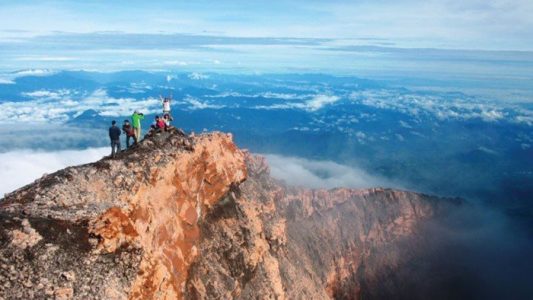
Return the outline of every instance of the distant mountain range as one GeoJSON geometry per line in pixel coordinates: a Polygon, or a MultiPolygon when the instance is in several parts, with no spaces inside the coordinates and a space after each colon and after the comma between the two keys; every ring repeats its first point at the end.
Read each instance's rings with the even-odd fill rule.
{"type": "Polygon", "coordinates": [[[0,84],[0,109],[3,115],[0,135],[10,138],[0,139],[0,150],[5,151],[19,147],[50,149],[75,148],[107,145],[106,129],[113,118],[122,123],[136,108],[147,115],[142,125],[146,130],[156,114],[161,114],[160,95],[173,95],[172,110],[175,125],[189,131],[221,130],[234,133],[237,144],[257,152],[273,153],[319,160],[330,160],[344,165],[361,167],[370,173],[388,178],[407,188],[441,195],[458,196],[496,205],[528,222],[533,220],[533,206],[531,202],[533,173],[531,162],[533,155],[533,104],[489,101],[457,91],[415,91],[386,82],[321,74],[229,74],[128,71],[107,73],[79,71],[23,70],[3,76],[12,83],[0,84]],[[63,141],[45,138],[49,134],[62,135],[63,130],[69,133],[63,141]],[[45,129],[53,124],[53,130],[45,129]]]}

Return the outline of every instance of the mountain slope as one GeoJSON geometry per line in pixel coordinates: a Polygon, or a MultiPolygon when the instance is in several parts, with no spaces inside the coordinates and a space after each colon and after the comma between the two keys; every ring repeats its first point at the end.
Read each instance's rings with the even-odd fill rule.
{"type": "Polygon", "coordinates": [[[392,296],[399,291],[398,287],[386,286],[394,281],[387,282],[384,278],[396,272],[398,267],[407,264],[416,257],[418,243],[414,243],[419,226],[452,204],[425,195],[379,188],[360,190],[346,189],[316,190],[288,187],[270,177],[268,166],[264,158],[246,154],[249,178],[241,185],[238,193],[234,193],[215,206],[201,225],[203,238],[199,244],[200,254],[192,267],[188,281],[187,298],[236,298],[248,299],[260,296],[265,298],[308,299],[342,298],[347,299],[392,296]]]}
{"type": "Polygon", "coordinates": [[[271,178],[265,160],[241,150],[233,144],[231,135],[220,133],[186,136],[177,130],[147,138],[136,147],[120,154],[117,159],[103,159],[95,163],[65,169],[43,177],[32,184],[7,195],[0,203],[1,222],[0,227],[0,296],[7,299],[48,297],[84,299],[269,298],[306,299],[379,297],[395,291],[394,280],[387,281],[397,268],[410,263],[418,251],[415,242],[418,230],[424,223],[451,204],[425,195],[384,189],[352,190],[348,189],[316,190],[289,187],[271,178]]]}

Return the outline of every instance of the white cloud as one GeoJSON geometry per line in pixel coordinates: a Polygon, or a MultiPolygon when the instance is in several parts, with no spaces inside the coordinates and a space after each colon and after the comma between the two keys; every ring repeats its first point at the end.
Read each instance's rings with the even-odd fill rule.
{"type": "Polygon", "coordinates": [[[184,100],[190,104],[190,106],[189,108],[194,110],[199,109],[219,109],[225,107],[222,105],[216,105],[210,104],[206,102],[190,96],[187,96],[184,100]]]}
{"type": "Polygon", "coordinates": [[[265,92],[257,95],[259,97],[263,97],[269,99],[281,99],[286,100],[303,99],[309,96],[304,94],[300,95],[296,94],[278,93],[272,92],[265,92]]]}
{"type": "Polygon", "coordinates": [[[286,103],[284,104],[262,105],[255,106],[254,108],[257,109],[271,110],[286,109],[306,109],[306,105],[302,103],[286,103]]]}
{"type": "Polygon", "coordinates": [[[27,92],[21,94],[28,97],[37,98],[59,99],[72,93],[71,92],[71,91],[67,89],[63,89],[55,91],[43,90],[39,90],[31,92],[27,92]]]}
{"type": "Polygon", "coordinates": [[[273,154],[265,155],[271,168],[271,175],[275,178],[285,181],[289,185],[309,187],[312,188],[333,188],[337,187],[364,188],[380,186],[381,187],[398,187],[398,185],[393,183],[388,180],[372,175],[361,169],[343,165],[330,161],[317,161],[294,157],[287,157],[273,154]]]}
{"type": "Polygon", "coordinates": [[[54,62],[73,61],[78,60],[80,59],[76,57],[62,56],[48,56],[42,55],[44,56],[27,56],[19,57],[15,60],[22,61],[39,61],[50,62],[54,62]]]}
{"type": "Polygon", "coordinates": [[[175,66],[186,66],[190,64],[185,61],[172,60],[168,61],[164,61],[163,63],[164,65],[175,66]]]}
{"type": "Polygon", "coordinates": [[[140,100],[132,98],[116,98],[110,97],[105,89],[98,89],[89,95],[79,100],[74,100],[71,96],[74,92],[67,90],[50,91],[44,90],[40,90],[24,94],[35,98],[35,100],[20,102],[6,102],[0,103],[0,110],[4,114],[0,123],[27,122],[61,122],[66,121],[72,116],[76,116],[87,110],[94,110],[103,116],[128,116],[135,110],[139,110],[145,113],[156,113],[161,111],[162,107],[159,99],[153,98],[148,98],[140,100]]]}
{"type": "Polygon", "coordinates": [[[201,73],[195,72],[188,74],[188,78],[192,79],[193,80],[202,80],[207,79],[210,77],[207,75],[205,75],[201,73]]]}
{"type": "Polygon", "coordinates": [[[32,182],[46,173],[51,173],[69,166],[87,163],[98,160],[104,156],[109,154],[109,149],[105,147],[103,148],[92,148],[84,150],[71,150],[51,152],[37,152],[24,150],[0,153],[0,170],[3,170],[0,174],[0,198],[5,194],[32,182]]]}
{"type": "Polygon", "coordinates": [[[64,31],[84,33],[92,31],[114,31],[138,33],[180,31],[196,34],[219,33],[228,36],[285,37],[304,37],[347,38],[368,37],[394,40],[406,45],[419,45],[425,47],[480,48],[511,48],[531,49],[531,43],[527,37],[531,36],[531,18],[533,6],[529,0],[475,0],[453,1],[448,0],[404,1],[383,0],[379,1],[346,1],[275,1],[270,5],[235,5],[232,1],[203,2],[193,6],[176,1],[155,5],[139,3],[122,10],[123,18],[116,18],[116,14],[110,13],[122,8],[120,3],[107,1],[96,4],[91,1],[72,3],[42,1],[24,2],[17,1],[5,2],[0,13],[1,27],[0,37],[19,40],[21,36],[33,36],[49,32],[64,31]],[[247,18],[219,18],[221,9],[229,16],[237,16],[246,13],[247,18]],[[14,27],[24,32],[9,32],[14,27]],[[102,12],[96,15],[90,12],[96,9],[102,12]]]}
{"type": "Polygon", "coordinates": [[[315,111],[320,109],[327,105],[328,105],[332,104],[336,102],[340,99],[338,96],[326,95],[317,95],[312,99],[306,102],[306,109],[311,111],[315,111]]]}
{"type": "Polygon", "coordinates": [[[13,73],[16,77],[29,76],[47,76],[55,74],[57,72],[47,69],[28,69],[24,70],[21,70],[14,73],[13,73]]]}
{"type": "MultiPolygon", "coordinates": [[[[340,97],[332,95],[316,94],[311,99],[304,102],[289,102],[281,104],[265,105],[260,105],[253,107],[256,109],[299,109],[306,110],[310,112],[314,112],[328,105],[330,105],[340,100],[340,97]]],[[[286,96],[286,100],[291,99],[299,99],[299,97],[295,97],[289,96],[292,94],[280,94],[286,96]]]]}
{"type": "Polygon", "coordinates": [[[93,109],[99,112],[103,116],[125,116],[130,115],[133,111],[138,110],[147,113],[157,113],[162,109],[160,100],[155,98],[147,98],[143,100],[139,100],[132,98],[113,98],[108,96],[106,90],[102,89],[99,89],[89,96],[80,102],[81,106],[84,107],[82,111],[89,109],[93,109]]]}
{"type": "Polygon", "coordinates": [[[498,155],[498,152],[489,148],[483,146],[479,146],[478,149],[479,150],[488,154],[494,155],[498,155]]]}
{"type": "Polygon", "coordinates": [[[0,78],[0,84],[15,84],[15,82],[13,80],[4,78],[0,78]]]}
{"type": "Polygon", "coordinates": [[[305,94],[281,93],[273,92],[267,91],[269,92],[264,92],[253,94],[247,94],[231,91],[233,92],[224,92],[219,94],[213,95],[207,95],[204,97],[211,98],[225,98],[230,97],[237,98],[235,97],[244,98],[261,98],[272,99],[293,100],[300,100],[309,99],[315,95],[305,94]]]}
{"type": "Polygon", "coordinates": [[[500,111],[498,111],[494,109],[489,109],[491,110],[485,110],[480,113],[481,118],[486,121],[496,121],[504,118],[504,114],[500,111]]]}
{"type": "MultiPolygon", "coordinates": [[[[458,98],[450,99],[443,96],[435,95],[403,94],[393,90],[366,90],[353,92],[349,95],[349,99],[360,104],[377,108],[395,110],[416,117],[420,115],[432,115],[440,120],[456,119],[461,120],[479,119],[488,122],[495,122],[505,120],[512,122],[523,123],[529,125],[533,124],[533,114],[530,110],[522,108],[513,104],[498,103],[497,104],[471,97],[458,98]]],[[[400,120],[400,126],[410,128],[410,124],[400,120]]]]}
{"type": "Polygon", "coordinates": [[[400,126],[405,128],[412,129],[413,127],[406,122],[402,120],[399,121],[400,126]]]}

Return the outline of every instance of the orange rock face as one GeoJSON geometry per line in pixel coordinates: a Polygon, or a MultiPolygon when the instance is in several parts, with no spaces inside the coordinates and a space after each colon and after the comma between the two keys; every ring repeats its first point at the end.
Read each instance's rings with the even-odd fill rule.
{"type": "Polygon", "coordinates": [[[215,203],[228,193],[231,187],[245,181],[246,171],[243,153],[233,144],[231,135],[213,132],[191,139],[174,134],[164,135],[145,140],[138,148],[116,160],[104,160],[97,163],[69,169],[42,179],[34,185],[9,196],[2,203],[2,210],[13,213],[23,210],[34,216],[51,215],[55,218],[72,221],[89,220],[88,233],[98,239],[95,251],[102,254],[114,252],[122,248],[138,247],[144,251],[137,274],[129,293],[129,299],[172,299],[181,298],[189,266],[197,255],[196,245],[200,237],[198,223],[215,203]],[[191,144],[192,150],[183,149],[184,144],[191,144]]]}
{"type": "Polygon", "coordinates": [[[289,187],[270,177],[268,165],[264,158],[246,153],[249,177],[240,187],[239,193],[226,202],[216,206],[202,225],[202,234],[209,237],[202,240],[199,245],[199,254],[189,274],[186,298],[197,299],[261,298],[270,299],[355,299],[366,298],[376,289],[386,290],[387,283],[379,282],[398,266],[409,262],[416,250],[413,243],[403,243],[416,236],[417,228],[436,213],[441,205],[437,199],[421,194],[377,188],[356,190],[350,189],[317,190],[289,187]]]}
{"type": "Polygon", "coordinates": [[[414,193],[382,189],[353,190],[349,189],[317,190],[289,187],[271,178],[266,160],[236,148],[229,134],[213,133],[196,136],[186,136],[176,131],[153,136],[114,159],[104,159],[95,163],[66,169],[44,177],[32,184],[6,196],[0,203],[0,214],[5,220],[0,226],[0,242],[8,246],[0,250],[0,258],[8,270],[0,270],[0,299],[12,294],[33,299],[31,286],[49,295],[67,299],[233,299],[304,299],[359,298],[367,295],[389,271],[406,262],[410,256],[399,250],[399,244],[417,234],[417,228],[438,211],[439,204],[434,198],[414,193]],[[11,276],[11,267],[21,273],[11,276]],[[21,249],[31,252],[30,256],[22,254],[21,249]]]}

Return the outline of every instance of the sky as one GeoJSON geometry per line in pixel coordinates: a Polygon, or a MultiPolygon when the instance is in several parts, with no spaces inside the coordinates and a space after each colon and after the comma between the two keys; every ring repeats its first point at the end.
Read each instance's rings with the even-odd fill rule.
{"type": "Polygon", "coordinates": [[[416,0],[396,1],[390,0],[364,1],[317,1],[313,0],[269,1],[120,1],[1,1],[0,26],[2,38],[16,40],[21,37],[52,34],[59,32],[86,33],[108,31],[151,34],[164,33],[196,34],[231,37],[280,37],[375,40],[382,43],[417,47],[506,50],[533,50],[533,2],[525,0],[466,0],[462,1],[434,0],[416,0]]]}
{"type": "MultiPolygon", "coordinates": [[[[476,50],[482,61],[487,58],[515,62],[525,57],[530,65],[533,51],[533,2],[526,0],[471,0],[459,1],[437,0],[317,1],[313,0],[269,1],[87,1],[0,1],[0,71],[28,68],[84,69],[161,69],[176,68],[200,70],[222,69],[267,71],[280,69],[301,71],[325,70],[349,64],[351,69],[378,68],[385,65],[390,69],[404,69],[406,64],[398,64],[397,56],[418,56],[421,49],[453,49],[443,55],[448,57],[472,55],[464,49],[476,50]],[[376,61],[376,57],[385,59],[376,61]]],[[[480,65],[478,71],[485,74],[480,65]]]]}

